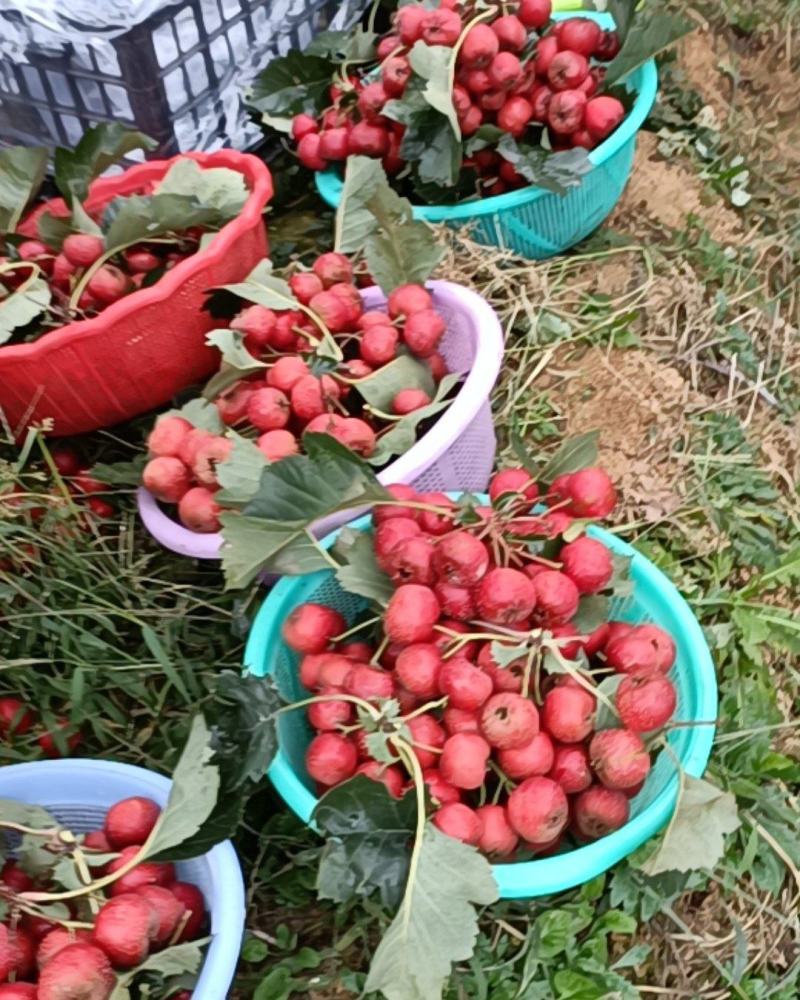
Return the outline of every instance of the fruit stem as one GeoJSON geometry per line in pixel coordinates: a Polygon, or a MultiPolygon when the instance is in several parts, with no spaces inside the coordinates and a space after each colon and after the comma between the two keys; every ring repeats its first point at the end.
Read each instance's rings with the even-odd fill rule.
{"type": "Polygon", "coordinates": [[[369,714],[373,720],[379,721],[382,715],[375,707],[365,700],[356,696],[343,693],[337,693],[333,695],[318,695],[282,707],[276,711],[279,714],[307,706],[315,703],[333,701],[347,701],[358,706],[369,714]]]}
{"type": "Polygon", "coordinates": [[[403,722],[406,722],[420,715],[446,705],[449,699],[446,696],[436,701],[428,702],[409,713],[401,717],[403,722]]]}
{"type": "MultiPolygon", "coordinates": [[[[76,845],[73,852],[73,859],[81,879],[85,885],[91,885],[93,878],[87,864],[85,856],[81,848],[76,845]]],[[[94,917],[99,913],[100,905],[95,896],[90,894],[88,898],[89,906],[94,917]]]]}
{"type": "Polygon", "coordinates": [[[382,616],[377,615],[352,627],[346,631],[335,636],[330,640],[333,642],[340,642],[346,638],[377,622],[382,620],[382,616]]]}
{"type": "Polygon", "coordinates": [[[522,689],[521,693],[524,698],[528,698],[531,676],[532,667],[534,658],[538,650],[535,646],[531,646],[528,653],[526,660],[523,677],[522,689]]]}
{"type": "Polygon", "coordinates": [[[389,644],[389,640],[388,636],[384,636],[375,653],[371,659],[369,664],[377,665],[379,662],[382,655],[389,644]]]}
{"type": "MultiPolygon", "coordinates": [[[[135,240],[128,241],[106,251],[86,269],[72,293],[66,308],[71,312],[75,312],[79,300],[89,282],[96,272],[117,254],[130,247],[145,241],[141,237],[135,240]]],[[[177,243],[177,239],[160,238],[146,239],[146,243],[177,243]]]]}
{"type": "Polygon", "coordinates": [[[9,821],[0,820],[0,828],[7,829],[26,835],[40,836],[49,839],[57,836],[59,832],[59,828],[41,829],[32,828],[27,826],[9,821]]]}
{"type": "Polygon", "coordinates": [[[426,821],[425,808],[425,785],[421,767],[417,757],[410,746],[400,736],[391,736],[390,739],[403,760],[413,779],[417,801],[417,818],[414,842],[411,855],[405,891],[401,906],[403,913],[403,922],[406,930],[410,920],[411,905],[422,846],[426,821]]]}

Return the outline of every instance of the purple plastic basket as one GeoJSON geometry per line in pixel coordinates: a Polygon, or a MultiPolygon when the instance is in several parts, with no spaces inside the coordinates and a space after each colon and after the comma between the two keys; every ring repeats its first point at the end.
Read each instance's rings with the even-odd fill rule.
{"type": "MultiPolygon", "coordinates": [[[[465,373],[466,377],[457,395],[429,431],[411,448],[384,469],[377,478],[384,484],[407,483],[424,492],[446,491],[485,491],[494,464],[496,441],[489,397],[499,372],[503,354],[503,332],[496,313],[482,297],[467,288],[445,281],[428,282],[436,309],[446,321],[447,327],[440,349],[451,371],[465,373]]],[[[201,534],[189,530],[172,518],[146,489],[140,487],[137,498],[140,516],[148,531],[166,548],[183,555],[201,559],[220,559],[222,534],[201,534]]],[[[321,538],[352,518],[354,513],[350,511],[316,522],[314,534],[321,538]]],[[[382,308],[387,299],[376,286],[361,291],[366,310],[382,308]]]]}

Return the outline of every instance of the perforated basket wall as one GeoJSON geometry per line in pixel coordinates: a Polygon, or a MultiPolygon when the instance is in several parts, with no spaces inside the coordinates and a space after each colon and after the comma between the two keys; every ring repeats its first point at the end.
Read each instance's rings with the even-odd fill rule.
{"type": "MultiPolygon", "coordinates": [[[[151,798],[163,806],[167,800],[171,784],[167,778],[144,769],[108,761],[65,759],[56,761],[11,765],[0,768],[0,797],[43,806],[74,832],[81,833],[102,827],[105,814],[110,805],[123,798],[139,795],[151,798]]],[[[244,925],[245,906],[244,887],[238,859],[230,841],[226,841],[202,856],[176,865],[179,879],[196,885],[203,894],[210,917],[211,938],[198,982],[192,994],[194,1000],[220,1000],[227,995],[237,965],[244,925]]]]}
{"type": "MultiPolygon", "coordinates": [[[[501,364],[503,351],[502,329],[496,314],[484,299],[469,289],[444,281],[429,282],[435,306],[448,325],[440,347],[450,370],[467,375],[456,397],[431,428],[415,445],[385,468],[378,477],[383,484],[410,483],[421,491],[482,490],[486,488],[494,462],[496,439],[489,398],[501,364]]],[[[222,536],[218,534],[201,535],[188,530],[171,518],[150,493],[140,487],[137,499],[141,517],[148,530],[162,544],[174,551],[197,558],[219,558],[222,536]]],[[[375,287],[361,291],[366,310],[385,307],[385,296],[375,287]]],[[[320,521],[315,527],[315,534],[320,538],[351,517],[351,512],[320,521]]]]}
{"type": "Polygon", "coordinates": [[[292,48],[304,49],[320,30],[352,24],[366,6],[364,0],[180,0],[150,5],[154,12],[138,21],[135,10],[105,10],[101,26],[91,17],[91,3],[65,0],[57,12],[32,17],[25,9],[38,7],[29,0],[22,3],[0,3],[0,140],[8,144],[75,145],[89,123],[120,121],[136,127],[158,140],[160,155],[186,150],[206,150],[229,144],[241,148],[261,135],[254,126],[248,131],[239,93],[257,69],[292,48]]]}
{"type": "MultiPolygon", "coordinates": [[[[632,109],[616,131],[588,155],[594,168],[581,178],[581,184],[561,196],[534,185],[492,197],[452,206],[414,205],[414,217],[434,223],[446,223],[454,227],[469,227],[472,237],[479,243],[508,249],[531,259],[544,259],[563,252],[582,240],[598,227],[610,213],[621,196],[632,170],[638,132],[651,109],[657,92],[657,75],[655,64],[652,60],[636,70],[625,82],[626,88],[636,96],[632,109]]],[[[342,177],[335,169],[316,174],[317,189],[329,205],[337,206],[341,197],[342,177]]],[[[614,27],[613,18],[607,14],[596,14],[580,11],[579,16],[592,18],[606,28],[614,27]]],[[[554,19],[569,17],[570,13],[555,13],[554,19]]]]}
{"type": "MultiPolygon", "coordinates": [[[[589,533],[617,553],[631,557],[632,596],[613,608],[613,617],[634,623],[652,622],[666,629],[677,642],[677,658],[671,674],[679,696],[675,719],[686,722],[713,722],[717,712],[717,694],[714,667],[701,628],[683,598],[663,573],[633,548],[606,531],[592,527],[589,533]]],[[[609,836],[569,852],[569,862],[561,855],[522,863],[494,865],[494,873],[504,898],[540,896],[564,890],[593,878],[635,850],[666,823],[675,805],[678,787],[677,771],[671,755],[661,752],[640,794],[631,802],[631,818],[627,825],[609,836]]],[[[256,617],[245,652],[245,668],[256,675],[272,674],[284,696],[294,701],[307,696],[297,677],[298,658],[281,639],[281,626],[293,608],[309,600],[335,607],[351,623],[367,602],[342,590],[332,573],[325,571],[298,578],[285,578],[271,591],[256,617]]],[[[290,808],[303,820],[309,823],[316,801],[315,789],[304,768],[304,753],[312,733],[302,711],[283,714],[279,724],[280,751],[268,774],[290,808]]],[[[699,777],[705,769],[713,739],[713,724],[672,730],[669,737],[670,747],[686,772],[699,777]]],[[[371,521],[365,516],[352,526],[365,529],[371,521]]]]}

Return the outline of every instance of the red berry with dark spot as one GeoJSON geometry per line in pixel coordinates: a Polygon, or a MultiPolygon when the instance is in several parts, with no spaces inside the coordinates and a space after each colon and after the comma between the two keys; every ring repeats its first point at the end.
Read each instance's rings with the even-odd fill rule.
{"type": "Polygon", "coordinates": [[[440,578],[446,582],[458,586],[470,587],[478,583],[488,570],[490,558],[488,550],[484,543],[466,530],[461,530],[443,537],[436,547],[434,555],[434,567],[440,578]]]}
{"type": "MultiPolygon", "coordinates": [[[[499,92],[504,92],[511,89],[520,79],[522,75],[522,68],[518,57],[510,52],[500,52],[493,59],[487,70],[488,78],[492,87],[499,92]]],[[[481,106],[488,107],[483,102],[481,106]]],[[[498,107],[502,106],[502,102],[498,107]]]]}
{"type": "Polygon", "coordinates": [[[408,60],[405,56],[397,55],[389,58],[381,65],[381,75],[384,89],[389,98],[397,98],[402,96],[411,76],[411,68],[408,60]]]}
{"type": "Polygon", "coordinates": [[[435,578],[435,572],[433,568],[433,544],[429,538],[421,536],[414,536],[400,540],[391,550],[384,559],[385,568],[394,583],[398,585],[409,583],[422,584],[428,586],[433,585],[435,578]]]}
{"type": "Polygon", "coordinates": [[[178,507],[179,520],[188,530],[204,533],[213,533],[219,531],[221,526],[219,519],[221,509],[214,499],[214,494],[205,487],[193,487],[185,493],[179,502],[178,507]]]}
{"type": "Polygon", "coordinates": [[[345,631],[346,625],[344,618],[335,610],[325,605],[309,602],[298,606],[289,615],[282,628],[283,639],[294,651],[304,653],[321,653],[335,636],[345,631]]]}
{"type": "Polygon", "coordinates": [[[421,38],[427,45],[452,47],[457,43],[462,31],[462,20],[455,11],[441,8],[427,12],[422,20],[421,38]]]}
{"type": "Polygon", "coordinates": [[[669,671],[675,662],[676,654],[676,646],[674,640],[665,630],[654,624],[646,624],[635,627],[630,633],[637,638],[646,640],[653,646],[656,654],[656,665],[658,669],[665,673],[669,671]]]}
{"type": "Polygon", "coordinates": [[[592,775],[587,750],[583,744],[571,744],[557,743],[554,747],[552,764],[548,776],[559,783],[567,794],[572,794],[580,792],[589,787],[592,782],[592,775]]]}
{"type": "Polygon", "coordinates": [[[605,786],[614,789],[626,789],[636,786],[646,778],[651,766],[649,753],[638,734],[626,729],[609,729],[596,733],[592,738],[589,748],[589,754],[593,769],[605,786]]]}
{"type": "Polygon", "coordinates": [[[659,669],[645,669],[633,670],[625,676],[616,693],[615,704],[622,723],[630,730],[640,733],[660,729],[673,716],[677,703],[677,697],[674,685],[659,669]]]}
{"type": "Polygon", "coordinates": [[[432,634],[434,625],[440,616],[441,608],[434,592],[428,587],[409,583],[396,589],[389,601],[384,618],[384,630],[390,641],[405,644],[428,641],[432,634]]]}
{"type": "Polygon", "coordinates": [[[619,34],[615,31],[611,30],[607,30],[602,32],[594,51],[594,56],[598,59],[605,62],[609,62],[616,57],[620,50],[620,41],[619,34]]]}
{"type": "Polygon", "coordinates": [[[550,63],[547,73],[547,80],[552,90],[556,92],[578,88],[588,76],[589,67],[587,59],[579,53],[567,50],[562,50],[556,54],[550,63]]]}
{"type": "Polygon", "coordinates": [[[596,705],[595,697],[580,686],[557,686],[546,694],[541,711],[541,725],[557,741],[565,743],[577,743],[586,738],[592,730],[596,705]]]}
{"type": "Polygon", "coordinates": [[[567,89],[554,94],[548,105],[547,121],[551,129],[560,136],[570,134],[580,129],[583,123],[584,113],[587,101],[586,95],[582,91],[574,89],[567,89]]]}
{"type": "Polygon", "coordinates": [[[500,804],[490,804],[479,807],[475,812],[481,822],[482,830],[477,845],[484,854],[491,856],[506,857],[512,854],[516,848],[519,840],[518,836],[509,823],[506,809],[500,804]]]}
{"type": "Polygon", "coordinates": [[[476,602],[480,616],[490,622],[497,624],[511,625],[520,624],[528,618],[534,609],[536,602],[536,593],[533,582],[522,572],[509,568],[496,568],[489,571],[482,579],[477,589],[476,602]]]}
{"type": "Polygon", "coordinates": [[[432,767],[423,770],[423,778],[428,789],[431,799],[435,804],[442,805],[452,802],[460,802],[461,794],[460,790],[447,782],[443,779],[437,768],[432,767]]]}
{"type": "Polygon", "coordinates": [[[481,731],[492,747],[502,750],[518,749],[529,743],[539,730],[539,718],[537,709],[531,700],[513,692],[501,692],[491,696],[483,707],[481,714],[481,731]]]}
{"type": "Polygon", "coordinates": [[[563,573],[572,580],[580,594],[591,594],[604,589],[611,581],[613,574],[613,563],[610,550],[600,542],[587,536],[582,536],[563,546],[559,554],[563,573]]]}
{"type": "Polygon", "coordinates": [[[621,673],[629,673],[638,669],[656,669],[658,665],[658,653],[655,645],[645,637],[638,636],[636,628],[620,637],[609,641],[605,648],[605,656],[607,664],[615,671],[621,673]]]}
{"type": "Polygon", "coordinates": [[[560,785],[546,777],[537,776],[526,779],[511,792],[508,798],[507,809],[510,826],[526,841],[535,845],[547,844],[559,835],[566,825],[568,818],[568,806],[566,796],[560,785]]]}
{"type": "Polygon", "coordinates": [[[532,582],[536,597],[535,619],[537,623],[547,626],[563,624],[571,619],[577,611],[580,598],[580,594],[574,582],[565,574],[559,571],[546,569],[534,575],[532,582]]]}
{"type": "Polygon", "coordinates": [[[581,792],[575,799],[573,814],[574,827],[579,835],[590,840],[599,839],[622,827],[628,821],[630,810],[628,799],[622,792],[595,785],[581,792]]]}

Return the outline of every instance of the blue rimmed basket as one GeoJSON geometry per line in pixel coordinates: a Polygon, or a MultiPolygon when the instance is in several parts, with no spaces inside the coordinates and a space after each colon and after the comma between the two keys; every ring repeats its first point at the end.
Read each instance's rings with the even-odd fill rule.
{"type": "MultiPolygon", "coordinates": [[[[590,527],[588,532],[614,552],[631,558],[632,595],[612,607],[612,617],[638,624],[650,621],[668,630],[677,643],[677,658],[671,674],[679,696],[674,719],[683,722],[709,723],[717,717],[717,687],[713,662],[699,622],[677,589],[657,567],[628,544],[600,528],[590,527]]],[[[600,840],[559,855],[521,863],[495,864],[493,870],[502,898],[525,898],[561,892],[595,878],[638,848],[664,826],[674,810],[680,781],[671,754],[661,752],[640,794],[631,801],[631,819],[623,828],[600,840]]],[[[273,675],[284,697],[294,701],[307,696],[297,677],[298,657],[284,644],[280,628],[292,610],[304,602],[313,601],[334,607],[351,623],[364,608],[367,600],[342,590],[331,570],[304,576],[283,578],[264,601],[255,619],[245,651],[245,669],[258,676],[273,675]]],[[[279,723],[279,751],[268,773],[280,795],[301,820],[309,823],[317,801],[312,780],[306,775],[304,752],[313,734],[302,711],[284,714],[279,723]]],[[[699,778],[704,772],[713,744],[714,725],[708,724],[672,729],[668,739],[672,750],[687,773],[699,778]]],[[[368,530],[372,520],[367,515],[351,523],[354,529],[368,530]]],[[[329,549],[339,532],[334,532],[321,542],[329,549]]]]}
{"type": "MultiPolygon", "coordinates": [[[[115,802],[134,795],[149,797],[164,807],[172,787],[169,779],[146,769],[115,762],[86,759],[64,759],[5,766],[0,769],[0,796],[43,807],[74,832],[81,833],[102,827],[106,811],[115,802]]],[[[220,1000],[227,995],[236,970],[244,931],[245,909],[245,890],[240,866],[231,841],[225,841],[198,858],[175,864],[179,879],[196,885],[203,894],[210,919],[211,940],[207,948],[198,981],[192,993],[193,1000],[220,1000]]]]}
{"type": "MultiPolygon", "coordinates": [[[[605,220],[621,197],[632,170],[637,136],[654,103],[658,81],[655,63],[652,59],[626,78],[625,87],[636,95],[633,108],[615,132],[588,154],[594,168],[582,177],[580,186],[571,189],[563,196],[533,185],[496,196],[449,206],[414,205],[414,217],[433,223],[446,223],[455,227],[470,226],[472,237],[479,243],[508,249],[531,259],[544,259],[561,253],[585,238],[605,220]]],[[[337,170],[332,169],[316,174],[317,189],[325,201],[334,208],[339,205],[343,185],[342,176],[337,170]]],[[[594,14],[583,11],[580,16],[590,17],[606,29],[614,26],[613,18],[607,14],[594,14]]],[[[554,19],[564,19],[570,13],[554,13],[554,19]]]]}

